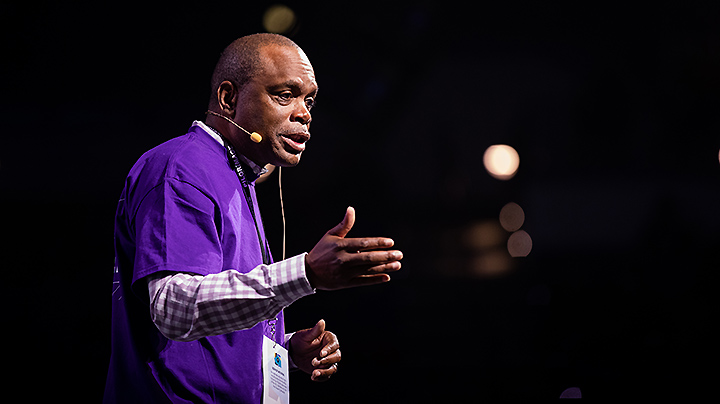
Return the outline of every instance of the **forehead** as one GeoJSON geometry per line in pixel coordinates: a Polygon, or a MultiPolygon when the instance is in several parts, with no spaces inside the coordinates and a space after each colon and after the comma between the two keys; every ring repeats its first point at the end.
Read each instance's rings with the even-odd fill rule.
{"type": "Polygon", "coordinates": [[[255,78],[258,81],[267,86],[271,86],[289,82],[293,82],[296,86],[309,91],[316,89],[317,85],[313,68],[309,60],[305,54],[301,49],[290,46],[268,45],[260,48],[260,57],[261,67],[255,78]]]}

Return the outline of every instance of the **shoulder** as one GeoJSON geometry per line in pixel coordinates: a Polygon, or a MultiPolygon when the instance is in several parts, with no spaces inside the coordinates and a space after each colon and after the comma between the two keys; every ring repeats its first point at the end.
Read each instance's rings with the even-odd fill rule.
{"type": "Polygon", "coordinates": [[[129,177],[149,177],[159,182],[164,179],[171,178],[193,182],[207,178],[208,172],[215,172],[227,167],[227,160],[224,153],[224,148],[211,137],[196,127],[192,127],[189,132],[184,135],[171,139],[155,147],[142,155],[131,169],[129,177]]]}
{"type": "Polygon", "coordinates": [[[206,195],[213,195],[225,188],[227,183],[234,178],[234,173],[228,163],[224,147],[197,126],[193,126],[186,134],[169,140],[157,146],[143,154],[134,165],[127,176],[124,187],[123,196],[129,203],[139,203],[148,193],[164,184],[181,182],[190,185],[206,195]]]}

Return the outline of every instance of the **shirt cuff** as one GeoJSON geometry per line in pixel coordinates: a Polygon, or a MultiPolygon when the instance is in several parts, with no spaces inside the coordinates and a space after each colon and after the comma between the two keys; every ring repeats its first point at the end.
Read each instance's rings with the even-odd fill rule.
{"type": "Polygon", "coordinates": [[[315,293],[306,276],[305,271],[305,257],[308,253],[304,253],[270,265],[271,277],[276,298],[282,307],[286,307],[295,301],[305,296],[310,295],[315,293]]]}

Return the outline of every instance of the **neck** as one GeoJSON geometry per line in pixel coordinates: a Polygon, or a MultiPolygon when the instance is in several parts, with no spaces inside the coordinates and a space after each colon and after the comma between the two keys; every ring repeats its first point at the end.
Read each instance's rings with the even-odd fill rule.
{"type": "Polygon", "coordinates": [[[208,119],[208,122],[202,123],[203,129],[210,132],[211,135],[216,134],[218,138],[217,140],[224,146],[224,142],[226,142],[232,147],[238,158],[241,162],[251,169],[254,174],[258,177],[268,171],[263,165],[258,164],[242,153],[242,149],[237,146],[228,136],[224,135],[221,129],[215,126],[216,124],[222,122],[210,122],[208,119]]]}

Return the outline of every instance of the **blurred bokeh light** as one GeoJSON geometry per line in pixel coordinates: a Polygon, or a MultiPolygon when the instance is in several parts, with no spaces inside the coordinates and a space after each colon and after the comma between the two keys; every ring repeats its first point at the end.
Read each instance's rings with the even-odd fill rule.
{"type": "Polygon", "coordinates": [[[524,222],[525,218],[524,210],[518,204],[513,202],[509,202],[501,209],[499,217],[500,223],[505,230],[512,232],[519,230],[522,226],[524,222]]]}
{"type": "Polygon", "coordinates": [[[512,178],[517,172],[519,165],[519,156],[517,152],[513,147],[506,145],[491,145],[485,152],[483,158],[484,165],[489,174],[495,178],[502,180],[507,180],[512,178]]]}
{"type": "Polygon", "coordinates": [[[510,235],[507,245],[508,247],[508,251],[512,257],[525,257],[529,254],[532,249],[532,240],[530,236],[527,232],[523,230],[519,230],[510,235]]]}
{"type": "Polygon", "coordinates": [[[512,268],[511,258],[503,248],[503,245],[506,239],[506,234],[497,221],[491,220],[474,223],[465,232],[463,239],[466,251],[469,255],[467,264],[472,276],[484,278],[497,276],[506,272],[512,268]]]}
{"type": "Polygon", "coordinates": [[[282,34],[287,34],[295,27],[297,19],[293,10],[284,5],[273,5],[266,10],[263,16],[263,26],[268,32],[282,34]]]}

